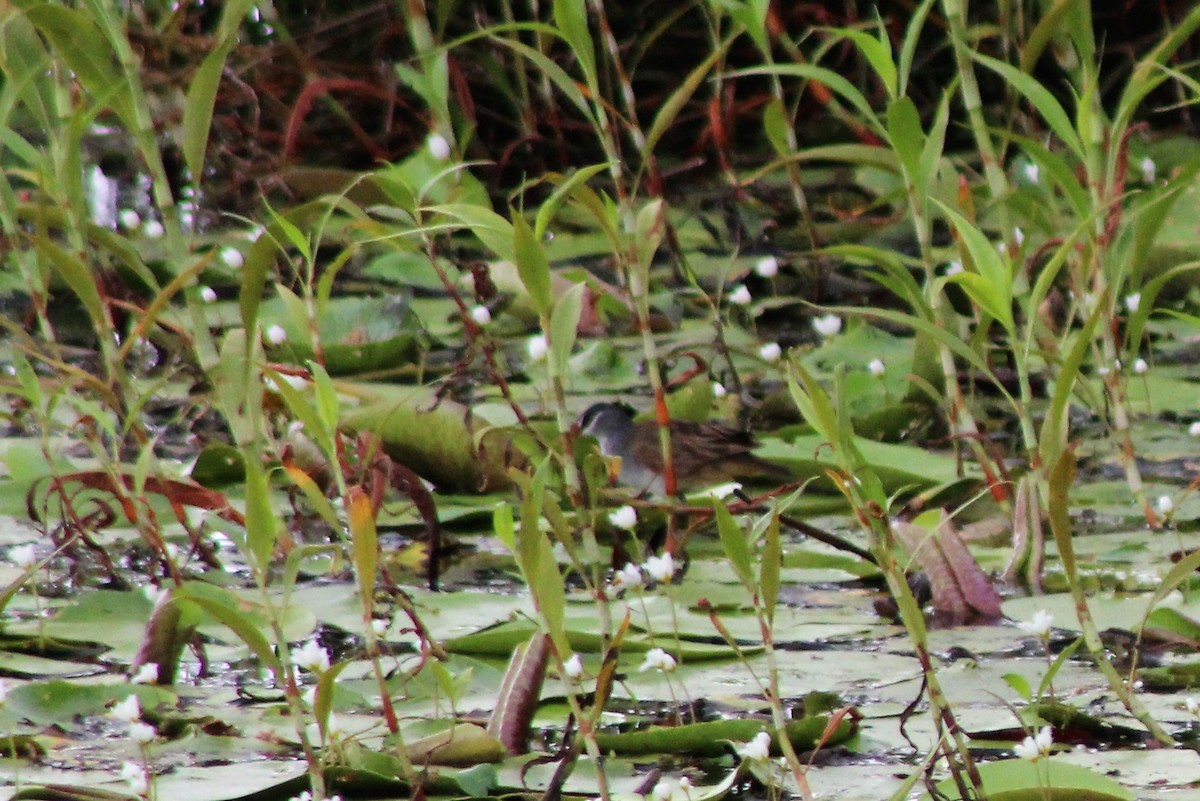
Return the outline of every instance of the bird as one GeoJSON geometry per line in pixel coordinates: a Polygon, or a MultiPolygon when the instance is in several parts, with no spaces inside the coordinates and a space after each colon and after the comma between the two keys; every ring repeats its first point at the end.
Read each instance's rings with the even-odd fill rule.
{"type": "MultiPolygon", "coordinates": [[[[750,433],[723,424],[673,420],[669,422],[671,449],[678,491],[688,491],[741,478],[770,477],[785,480],[791,476],[784,467],[756,456],[751,453],[757,442],[750,433]]],[[[633,409],[626,404],[605,402],[592,405],[580,416],[579,425],[582,434],[596,439],[602,455],[620,458],[619,483],[641,494],[666,496],[664,467],[657,423],[653,420],[635,421],[633,409]]]]}

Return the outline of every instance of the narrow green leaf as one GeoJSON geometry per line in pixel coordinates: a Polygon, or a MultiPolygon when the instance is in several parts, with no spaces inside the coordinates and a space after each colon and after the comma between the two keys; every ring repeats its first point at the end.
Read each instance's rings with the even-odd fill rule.
{"type": "Polygon", "coordinates": [[[307,365],[313,380],[316,402],[316,411],[325,431],[332,432],[337,431],[339,422],[340,408],[336,389],[331,378],[322,365],[310,360],[307,365]]]}
{"type": "Polygon", "coordinates": [[[921,157],[925,144],[925,134],[921,126],[920,116],[915,104],[910,98],[902,97],[891,103],[887,110],[886,118],[890,142],[906,171],[909,179],[916,187],[918,191],[925,191],[926,187],[920,180],[920,169],[921,157]]]}
{"type": "Polygon", "coordinates": [[[533,229],[536,241],[543,241],[550,224],[560,207],[578,188],[600,172],[608,169],[609,164],[597,164],[581,168],[575,171],[558,185],[555,190],[540,206],[536,215],[533,229]]]}
{"type": "Polygon", "coordinates": [[[852,40],[876,74],[889,98],[898,98],[898,71],[893,56],[890,41],[881,23],[879,23],[880,36],[872,37],[866,31],[846,28],[830,29],[833,34],[852,40]]]}
{"type": "Polygon", "coordinates": [[[296,248],[305,262],[312,262],[312,249],[308,238],[299,227],[268,205],[267,210],[273,221],[272,231],[276,231],[283,236],[287,243],[296,248]]]}
{"type": "Polygon", "coordinates": [[[94,328],[100,333],[109,329],[108,320],[97,284],[96,278],[83,262],[45,237],[39,237],[36,242],[36,249],[50,264],[81,302],[86,310],[94,328]]]}
{"type": "Polygon", "coordinates": [[[765,533],[764,545],[761,557],[759,584],[763,610],[769,624],[773,624],[780,587],[781,579],[782,551],[779,515],[777,509],[773,511],[765,533]]]}
{"type": "Polygon", "coordinates": [[[864,96],[852,83],[834,71],[811,64],[782,64],[734,71],[727,73],[728,77],[740,77],[775,74],[784,77],[791,77],[820,83],[841,97],[853,106],[863,120],[878,134],[886,136],[886,130],[878,115],[864,96]]]}
{"type": "Polygon", "coordinates": [[[265,575],[269,567],[273,550],[278,536],[279,526],[270,502],[270,489],[267,475],[260,462],[257,453],[251,453],[245,460],[246,485],[245,492],[246,513],[245,511],[247,542],[254,568],[261,574],[265,575]]]}
{"type": "Polygon", "coordinates": [[[738,524],[720,499],[712,499],[720,539],[726,556],[743,585],[752,593],[756,592],[752,562],[752,555],[746,533],[738,524]]]}
{"type": "Polygon", "coordinates": [[[110,43],[88,14],[84,11],[46,3],[26,10],[26,16],[51,44],[68,67],[99,103],[111,105],[128,125],[133,125],[130,91],[116,67],[117,60],[110,43]]]}
{"type": "Polygon", "coordinates": [[[584,0],[553,0],[553,10],[554,20],[578,61],[587,83],[591,86],[597,85],[598,79],[596,64],[595,48],[588,25],[586,6],[584,0]]]}
{"type": "Polygon", "coordinates": [[[270,643],[253,621],[238,610],[231,595],[229,604],[220,602],[209,596],[219,589],[214,587],[206,590],[204,594],[195,593],[188,585],[184,585],[173,590],[173,598],[176,603],[191,603],[230,629],[242,640],[267,668],[271,670],[278,678],[282,678],[281,666],[270,643]]]}
{"type": "Polygon", "coordinates": [[[465,203],[431,205],[422,209],[427,214],[444,214],[459,222],[487,247],[500,258],[509,261],[519,261],[514,246],[515,231],[512,224],[503,217],[486,207],[465,203]]]}
{"type": "Polygon", "coordinates": [[[519,210],[514,209],[511,214],[512,222],[513,250],[515,254],[518,273],[539,315],[547,319],[553,311],[553,305],[550,266],[541,241],[536,238],[532,229],[519,210]]]}
{"type": "Polygon", "coordinates": [[[583,295],[587,288],[585,282],[578,282],[565,292],[555,305],[550,319],[550,357],[556,361],[558,375],[566,375],[568,362],[576,339],[578,327],[582,312],[583,295]]]}
{"type": "Polygon", "coordinates": [[[770,98],[763,107],[763,128],[768,140],[776,154],[785,159],[791,155],[789,139],[789,122],[783,102],[777,98],[770,98]]]}
{"type": "Polygon", "coordinates": [[[944,152],[945,137],[949,122],[951,93],[948,91],[943,94],[924,142],[916,175],[916,186],[928,192],[932,190],[936,183],[938,167],[944,152]]]}
{"type": "Polygon", "coordinates": [[[205,174],[203,168],[216,95],[228,55],[236,43],[236,38],[231,38],[208,54],[196,72],[188,89],[183,112],[183,150],[186,163],[194,181],[200,182],[205,174]]]}
{"type": "MultiPolygon", "coordinates": [[[[645,136],[645,144],[641,151],[643,155],[651,154],[662,136],[676,120],[680,112],[692,98],[699,87],[705,84],[713,68],[725,55],[737,35],[735,31],[724,39],[702,62],[692,69],[660,106],[645,136]]],[[[775,103],[768,103],[768,109],[775,103]]]]}
{"type": "Polygon", "coordinates": [[[1035,110],[1050,127],[1058,138],[1081,162],[1086,160],[1085,148],[1069,116],[1053,95],[1035,78],[1004,62],[988,56],[975,52],[972,57],[981,64],[999,74],[1031,104],[1035,110]]]}
{"type": "Polygon", "coordinates": [[[923,0],[913,13],[906,27],[897,64],[897,95],[906,95],[909,77],[920,37],[925,22],[930,11],[936,0],[923,0]]]}
{"type": "Polygon", "coordinates": [[[977,299],[1011,336],[1015,332],[1015,323],[1012,312],[1013,284],[1011,270],[997,250],[979,228],[954,209],[934,197],[933,202],[943,210],[958,234],[983,282],[969,278],[970,273],[960,273],[950,278],[979,294],[977,299]]]}
{"type": "Polygon", "coordinates": [[[516,531],[511,506],[506,502],[498,502],[493,509],[493,531],[510,552],[516,554],[516,531]]]}

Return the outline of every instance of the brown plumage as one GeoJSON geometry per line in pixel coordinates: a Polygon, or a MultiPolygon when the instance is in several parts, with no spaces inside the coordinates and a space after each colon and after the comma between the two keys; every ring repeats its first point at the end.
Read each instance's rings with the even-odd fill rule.
{"type": "MultiPolygon", "coordinates": [[[[678,489],[684,491],[738,479],[768,476],[784,480],[790,476],[783,467],[753,455],[756,442],[752,434],[721,424],[673,420],[669,423],[671,448],[678,489]]],[[[657,424],[653,421],[635,421],[630,407],[613,403],[600,403],[587,409],[580,419],[582,434],[596,438],[603,454],[622,458],[618,481],[640,493],[665,494],[665,478],[657,424]]]]}

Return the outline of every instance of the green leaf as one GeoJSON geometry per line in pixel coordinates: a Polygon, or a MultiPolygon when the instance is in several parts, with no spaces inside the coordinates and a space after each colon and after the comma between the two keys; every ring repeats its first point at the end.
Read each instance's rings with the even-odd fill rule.
{"type": "Polygon", "coordinates": [[[582,312],[583,295],[587,288],[585,282],[578,282],[565,292],[555,305],[550,322],[550,358],[555,359],[558,375],[566,375],[568,362],[576,339],[578,327],[582,312]]]}
{"type": "Polygon", "coordinates": [[[535,236],[533,230],[520,212],[514,209],[512,213],[512,243],[519,275],[540,317],[544,319],[550,316],[553,306],[550,266],[542,244],[535,236]]]}
{"type": "Polygon", "coordinates": [[[36,244],[37,250],[51,265],[82,303],[88,314],[95,329],[101,332],[108,329],[107,317],[96,281],[96,277],[81,260],[44,237],[38,237],[36,244]]]}
{"type": "Polygon", "coordinates": [[[270,488],[266,473],[255,454],[245,460],[246,476],[246,510],[245,514],[247,542],[255,569],[264,575],[268,569],[279,532],[279,525],[270,502],[270,488]]]}
{"type": "Polygon", "coordinates": [[[906,95],[908,81],[922,29],[929,13],[936,0],[924,0],[912,14],[905,30],[904,38],[902,42],[897,67],[897,95],[906,95]]]}
{"type": "MultiPolygon", "coordinates": [[[[1042,758],[1036,761],[1012,759],[988,763],[977,763],[976,767],[989,801],[1133,801],[1134,793],[1092,769],[1049,758],[1042,758]]],[[[958,801],[962,799],[956,780],[952,777],[937,784],[938,798],[958,801]]],[[[933,797],[927,793],[921,801],[928,801],[933,797]]]]}
{"type": "Polygon", "coordinates": [[[273,225],[269,230],[273,233],[277,231],[285,240],[299,251],[303,260],[310,263],[312,259],[311,245],[307,237],[298,226],[268,205],[267,210],[273,221],[273,225]]]}
{"type": "Polygon", "coordinates": [[[881,22],[878,22],[879,36],[874,38],[865,31],[845,28],[838,28],[830,31],[840,36],[851,40],[858,48],[876,74],[888,96],[894,98],[898,96],[898,70],[894,61],[890,41],[881,22]]]}
{"type": "Polygon", "coordinates": [[[773,624],[781,581],[782,549],[778,510],[774,510],[766,530],[760,566],[759,585],[763,610],[769,624],[773,624]]]}
{"type": "Polygon", "coordinates": [[[834,71],[811,64],[784,64],[733,71],[727,74],[728,77],[742,77],[762,75],[776,75],[817,82],[836,93],[853,106],[865,123],[877,133],[886,136],[886,131],[874,109],[861,92],[849,81],[834,71]]]}
{"type": "Polygon", "coordinates": [[[596,67],[595,47],[588,27],[587,12],[584,0],[553,0],[553,13],[555,22],[579,63],[581,69],[589,86],[596,86],[598,79],[596,67]]]}
{"type": "Polygon", "coordinates": [[[1054,132],[1060,141],[1082,162],[1086,160],[1085,147],[1069,116],[1050,91],[1045,88],[1037,79],[1013,66],[975,51],[972,57],[984,66],[996,72],[1002,77],[1028,101],[1054,132]]]}
{"type": "Polygon", "coordinates": [[[993,245],[979,228],[958,212],[935,198],[933,202],[943,210],[956,230],[972,261],[980,280],[971,277],[972,273],[965,271],[952,276],[948,280],[961,284],[986,311],[1003,326],[1010,336],[1015,335],[1015,322],[1012,311],[1013,278],[1009,267],[993,245]]]}
{"type": "Polygon", "coordinates": [[[777,98],[771,98],[765,103],[763,111],[763,128],[769,142],[777,155],[785,158],[791,155],[791,149],[789,141],[789,122],[783,102],[777,98]]]}
{"type": "Polygon", "coordinates": [[[541,204],[536,215],[533,229],[535,241],[544,241],[547,230],[555,215],[565,201],[583,184],[602,171],[608,169],[609,164],[596,164],[577,169],[557,186],[554,192],[541,204]]]}
{"type": "Polygon", "coordinates": [[[925,143],[925,134],[921,126],[920,116],[915,104],[909,97],[902,97],[893,102],[887,109],[887,121],[889,140],[905,169],[909,180],[919,191],[926,191],[926,186],[920,175],[921,158],[925,143]]]}
{"type": "Polygon", "coordinates": [[[277,677],[282,677],[281,666],[270,643],[252,620],[238,610],[236,597],[216,587],[205,587],[203,592],[197,592],[200,588],[185,584],[174,590],[174,601],[181,604],[191,603],[233,631],[268,668],[274,672],[277,677]],[[217,600],[217,593],[226,595],[228,599],[224,602],[217,600]]]}
{"type": "Polygon", "coordinates": [[[194,181],[202,181],[206,149],[210,131],[215,99],[227,58],[236,43],[236,38],[230,38],[206,57],[194,75],[185,100],[183,116],[183,150],[186,163],[194,181]]]}
{"type": "Polygon", "coordinates": [[[112,107],[129,127],[135,127],[136,121],[133,117],[130,90],[116,67],[117,60],[110,43],[86,12],[47,3],[28,9],[26,16],[50,42],[68,67],[93,96],[98,103],[112,107]]]}
{"type": "Polygon", "coordinates": [[[751,593],[755,592],[754,574],[752,567],[752,555],[746,532],[734,519],[724,504],[720,499],[712,499],[720,540],[727,558],[733,567],[740,581],[751,593]]]}

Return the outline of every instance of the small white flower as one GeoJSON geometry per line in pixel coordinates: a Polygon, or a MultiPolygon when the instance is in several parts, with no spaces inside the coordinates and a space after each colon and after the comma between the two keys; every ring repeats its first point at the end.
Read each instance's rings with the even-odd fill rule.
{"type": "Polygon", "coordinates": [[[376,618],[371,621],[372,632],[378,637],[384,637],[388,631],[389,625],[389,621],[385,619],[376,618]]]}
{"type": "Polygon", "coordinates": [[[329,669],[330,661],[328,652],[314,639],[306,642],[299,648],[292,649],[291,654],[292,661],[297,666],[315,672],[323,672],[329,669]]]}
{"type": "Polygon", "coordinates": [[[655,801],[669,801],[673,795],[676,783],[669,778],[663,778],[656,783],[653,789],[650,797],[655,801]]]}
{"type": "Polygon", "coordinates": [[[1018,621],[1017,626],[1024,632],[1040,637],[1047,637],[1050,631],[1053,623],[1053,615],[1044,608],[1035,612],[1030,621],[1018,621]]]}
{"type": "Polygon", "coordinates": [[[1008,253],[1007,243],[1001,242],[996,245],[996,249],[998,253],[1002,255],[1008,253]]]}
{"type": "Polygon", "coordinates": [[[1165,516],[1169,516],[1174,510],[1174,501],[1170,496],[1162,495],[1157,499],[1156,508],[1159,514],[1165,516]]]}
{"type": "Polygon", "coordinates": [[[1024,165],[1023,169],[1024,175],[1027,181],[1032,184],[1038,184],[1040,181],[1040,167],[1035,163],[1029,162],[1024,165]]]}
{"type": "Polygon", "coordinates": [[[948,277],[963,272],[964,268],[960,260],[953,260],[947,264],[944,270],[944,275],[948,277]]]}
{"type": "Polygon", "coordinates": [[[1019,247],[1023,244],[1025,240],[1025,236],[1022,229],[1019,227],[1014,227],[1013,232],[1013,237],[1015,244],[1019,247]]]}
{"type": "Polygon", "coordinates": [[[1153,183],[1156,178],[1156,163],[1148,156],[1142,159],[1139,166],[1145,183],[1153,183]]]}
{"type": "Polygon", "coordinates": [[[760,358],[768,362],[776,362],[782,355],[782,348],[778,343],[774,342],[764,344],[760,347],[759,354],[760,358]]]}
{"type": "Polygon", "coordinates": [[[137,228],[141,225],[141,216],[135,209],[126,208],[119,211],[119,221],[121,226],[129,231],[137,228]]]}
{"type": "Polygon", "coordinates": [[[1193,697],[1190,696],[1185,699],[1184,704],[1188,713],[1194,716],[1200,717],[1200,703],[1193,697]]]}
{"type": "Polygon", "coordinates": [[[651,649],[647,652],[643,662],[639,669],[640,672],[645,672],[651,670],[658,670],[665,673],[673,672],[676,668],[676,660],[661,648],[656,647],[651,649]]]}
{"type": "Polygon", "coordinates": [[[1144,358],[1138,358],[1133,365],[1133,369],[1134,373],[1140,375],[1145,374],[1148,370],[1148,364],[1144,358]]]}
{"type": "Polygon", "coordinates": [[[268,344],[276,346],[282,345],[287,339],[287,332],[283,327],[277,324],[269,325],[265,330],[264,336],[268,344]]]}
{"type": "Polygon", "coordinates": [[[1016,756],[1023,759],[1036,760],[1042,756],[1048,754],[1053,744],[1053,734],[1051,726],[1044,726],[1033,736],[1026,736],[1013,750],[1016,756]]]}
{"type": "Polygon", "coordinates": [[[121,779],[128,783],[130,789],[133,794],[141,796],[145,795],[148,789],[148,777],[144,767],[132,762],[125,762],[122,767],[119,775],[121,779]]]}
{"type": "Polygon", "coordinates": [[[15,565],[22,570],[27,570],[35,565],[38,561],[35,545],[30,544],[13,547],[9,553],[10,558],[15,565]]]}
{"type": "Polygon", "coordinates": [[[645,570],[655,581],[662,582],[669,582],[677,569],[673,556],[669,553],[664,553],[661,557],[652,555],[647,558],[643,566],[645,570]]]}
{"type": "Polygon", "coordinates": [[[1097,374],[1102,377],[1107,377],[1111,372],[1111,368],[1104,366],[1098,366],[1097,369],[1097,374]]]}
{"type": "Polygon", "coordinates": [[[636,527],[638,518],[636,509],[630,505],[624,505],[608,513],[608,522],[616,528],[627,530],[631,530],[636,527]]]}
{"type": "Polygon", "coordinates": [[[1125,296],[1124,301],[1125,308],[1130,313],[1135,313],[1138,309],[1140,305],[1141,293],[1137,292],[1125,296]]]}
{"type": "Polygon", "coordinates": [[[545,358],[549,348],[549,344],[545,335],[537,335],[530,338],[527,343],[527,352],[530,359],[535,362],[541,361],[545,358]]]}
{"type": "Polygon", "coordinates": [[[563,671],[564,677],[572,681],[576,681],[583,675],[583,667],[582,660],[579,654],[575,653],[563,663],[563,671]]]}
{"type": "Polygon", "coordinates": [[[486,306],[481,305],[477,305],[470,310],[470,315],[475,322],[481,326],[487,325],[491,322],[492,318],[490,311],[486,306]]]}
{"type": "Polygon", "coordinates": [[[630,590],[640,588],[644,583],[644,579],[640,570],[637,566],[631,563],[627,563],[624,567],[614,573],[612,580],[613,585],[616,590],[630,590]]]}
{"type": "Polygon", "coordinates": [[[736,751],[741,758],[751,761],[764,762],[769,759],[772,739],[770,733],[761,730],[752,740],[740,746],[736,746],[736,751]]]}
{"type": "Polygon", "coordinates": [[[153,742],[157,735],[156,728],[152,725],[140,722],[130,723],[129,736],[131,740],[140,745],[144,745],[153,742]]]}
{"type": "Polygon", "coordinates": [[[444,161],[451,155],[451,148],[447,139],[439,134],[435,133],[427,137],[426,144],[432,156],[439,161],[444,161]]]}
{"type": "Polygon", "coordinates": [[[712,388],[713,397],[719,399],[727,396],[728,392],[725,386],[720,382],[713,381],[712,388]]]}
{"type": "Polygon", "coordinates": [[[1014,755],[1020,759],[1031,760],[1029,761],[1037,760],[1041,755],[1040,750],[1037,746],[1035,738],[1031,736],[1026,736],[1022,741],[1016,744],[1013,748],[1014,755]]]}
{"type": "Polygon", "coordinates": [[[136,695],[130,694],[121,701],[113,705],[109,711],[110,716],[119,721],[131,724],[140,721],[141,711],[139,702],[136,695]]]}
{"type": "Polygon", "coordinates": [[[157,663],[150,662],[142,665],[139,668],[130,678],[131,684],[155,684],[158,680],[159,667],[157,663]]]}
{"type": "Polygon", "coordinates": [[[689,777],[685,775],[679,778],[679,787],[686,795],[694,787],[689,777]]]}
{"type": "Polygon", "coordinates": [[[157,239],[162,237],[165,232],[165,228],[161,222],[154,220],[150,220],[145,223],[142,228],[143,235],[151,239],[157,239]]]}
{"type": "Polygon", "coordinates": [[[886,371],[885,363],[881,359],[877,358],[870,361],[867,366],[868,371],[874,376],[878,377],[883,375],[886,371]]]}
{"type": "Polygon", "coordinates": [[[1200,421],[1194,421],[1189,425],[1188,432],[1189,436],[1197,438],[1200,438],[1200,421]]]}
{"type": "Polygon", "coordinates": [[[205,303],[213,303],[219,298],[215,290],[208,286],[202,286],[199,291],[200,297],[205,303]]]}
{"type": "Polygon", "coordinates": [[[8,686],[4,679],[0,678],[0,707],[3,707],[6,701],[8,693],[8,686]]]}
{"type": "Polygon", "coordinates": [[[830,314],[813,318],[812,325],[816,332],[822,337],[829,338],[839,333],[842,327],[842,319],[835,314],[830,314]]]}
{"type": "Polygon", "coordinates": [[[745,285],[739,284],[729,293],[728,298],[729,302],[735,305],[745,306],[750,304],[753,299],[751,293],[745,285]]]}
{"type": "Polygon", "coordinates": [[[733,494],[738,490],[742,489],[742,484],[738,482],[730,482],[707,488],[697,493],[694,493],[692,497],[699,498],[711,498],[721,500],[733,494]]]}
{"type": "Polygon", "coordinates": [[[769,279],[775,277],[779,271],[779,267],[778,260],[773,256],[766,256],[758,261],[753,269],[760,277],[769,279]]]}
{"type": "Polygon", "coordinates": [[[233,269],[240,269],[244,264],[244,257],[241,251],[232,247],[225,247],[220,252],[220,259],[225,265],[233,269]]]}

